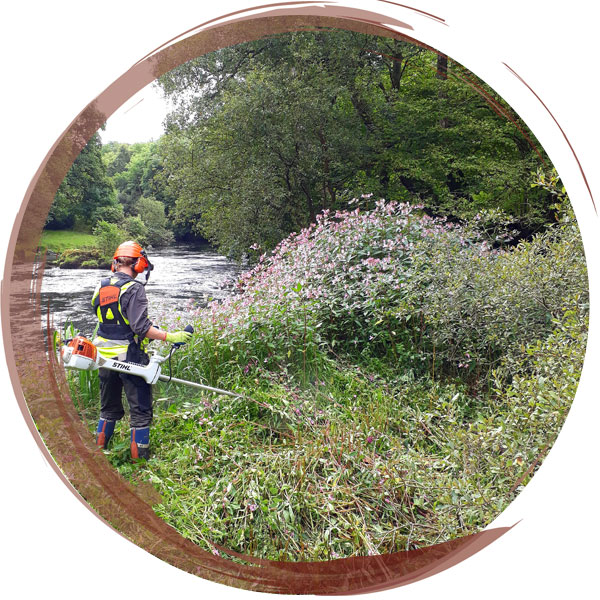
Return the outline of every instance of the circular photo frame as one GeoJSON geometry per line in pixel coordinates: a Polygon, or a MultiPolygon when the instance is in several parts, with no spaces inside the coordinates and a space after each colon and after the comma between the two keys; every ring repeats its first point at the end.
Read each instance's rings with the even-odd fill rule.
{"type": "MultiPolygon", "coordinates": [[[[218,552],[207,551],[180,534],[153,511],[153,491],[145,486],[134,486],[119,475],[94,444],[71,401],[68,386],[42,326],[44,310],[39,295],[44,266],[37,253],[42,230],[58,188],[78,155],[93,135],[124,102],[144,86],[187,61],[219,49],[293,31],[337,29],[407,41],[435,52],[426,42],[431,28],[449,28],[445,20],[422,10],[398,5],[362,8],[333,2],[248,7],[202,24],[148,54],[88,105],[64,132],[41,165],[25,197],[10,239],[4,278],[2,312],[7,363],[16,395],[32,434],[54,470],[84,503],[123,536],[172,566],[214,582],[248,590],[293,594],[343,594],[381,591],[423,579],[455,565],[504,535],[518,522],[489,526],[479,532],[407,551],[320,561],[282,561],[261,559],[218,546],[218,552]]],[[[557,119],[529,83],[508,64],[498,64],[492,71],[504,69],[517,87],[527,92],[531,106],[556,128],[549,137],[562,138],[563,155],[558,159],[575,165],[570,172],[580,179],[572,184],[581,200],[575,207],[579,216],[596,210],[591,187],[577,153],[557,119]]],[[[540,448],[540,459],[523,465],[523,478],[514,482],[515,490],[539,467],[547,449],[540,448]]],[[[507,114],[507,118],[529,143],[536,145],[516,115],[507,114]]],[[[471,88],[480,85],[463,72],[462,76],[471,88]]],[[[584,239],[590,225],[579,220],[584,239]]],[[[492,109],[502,112],[504,106],[497,102],[492,109]]]]}

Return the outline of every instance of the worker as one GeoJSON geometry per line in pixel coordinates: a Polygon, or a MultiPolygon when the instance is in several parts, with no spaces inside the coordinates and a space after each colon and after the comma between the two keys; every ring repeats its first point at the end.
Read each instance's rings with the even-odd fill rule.
{"type": "MultiPolygon", "coordinates": [[[[148,318],[148,303],[145,290],[153,266],[143,248],[135,241],[127,241],[118,246],[114,254],[111,269],[113,275],[102,280],[97,287],[92,299],[92,305],[99,322],[97,333],[94,343],[103,357],[146,365],[150,361],[145,349],[151,339],[174,343],[188,342],[192,334],[186,331],[166,332],[154,326],[148,318]],[[143,272],[145,278],[143,282],[135,280],[143,272]]],[[[99,368],[101,408],[96,437],[97,446],[106,449],[114,431],[116,422],[124,416],[122,393],[123,388],[129,405],[131,434],[130,443],[132,460],[149,459],[150,427],[152,420],[152,387],[141,377],[99,368]]]]}

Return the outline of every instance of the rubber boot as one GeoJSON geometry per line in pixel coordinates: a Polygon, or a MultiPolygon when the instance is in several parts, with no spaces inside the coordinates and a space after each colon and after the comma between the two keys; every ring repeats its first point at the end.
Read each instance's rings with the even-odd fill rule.
{"type": "Polygon", "coordinates": [[[106,449],[108,445],[108,443],[114,432],[116,421],[100,418],[97,429],[96,436],[96,445],[101,448],[106,449]]]}
{"type": "Polygon", "coordinates": [[[134,461],[140,459],[148,460],[149,456],[149,435],[150,427],[146,427],[142,428],[131,428],[131,443],[130,447],[131,451],[131,457],[134,461]]]}

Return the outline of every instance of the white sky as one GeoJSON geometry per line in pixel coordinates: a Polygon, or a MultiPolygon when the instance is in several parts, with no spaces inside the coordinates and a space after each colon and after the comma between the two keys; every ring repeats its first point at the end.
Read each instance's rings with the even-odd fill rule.
{"type": "Polygon", "coordinates": [[[152,84],[150,84],[138,92],[128,100],[108,119],[105,130],[99,130],[103,145],[111,141],[130,144],[157,140],[163,133],[163,122],[168,111],[168,102],[162,98],[162,92],[152,84]]]}

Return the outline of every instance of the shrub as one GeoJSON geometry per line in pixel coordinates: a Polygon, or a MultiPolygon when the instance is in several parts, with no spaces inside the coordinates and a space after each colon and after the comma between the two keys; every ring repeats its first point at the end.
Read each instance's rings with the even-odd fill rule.
{"type": "MultiPolygon", "coordinates": [[[[574,221],[566,219],[531,241],[510,249],[492,248],[506,238],[482,216],[460,226],[421,214],[416,206],[379,202],[372,212],[349,211],[321,215],[315,225],[285,240],[238,282],[239,295],[199,310],[194,339],[180,350],[173,374],[188,379],[213,383],[241,394],[236,399],[165,389],[153,434],[160,442],[145,472],[165,501],[154,510],[187,537],[209,550],[213,543],[274,560],[314,560],[401,550],[436,543],[478,531],[502,511],[539,465],[560,429],[576,389],[585,350],[588,307],[583,253],[574,221]],[[477,373],[478,369],[492,380],[496,389],[482,391],[469,377],[438,377],[444,375],[477,373]]],[[[182,314],[159,318],[169,329],[185,325],[182,314]]],[[[116,454],[111,459],[125,475],[140,476],[116,454]]],[[[128,448],[128,433],[123,426],[117,440],[124,458],[128,448]]]]}
{"type": "Polygon", "coordinates": [[[103,221],[109,223],[119,224],[123,221],[124,215],[123,206],[120,204],[112,204],[114,205],[103,206],[96,209],[93,214],[92,222],[96,222],[103,221]]]}
{"type": "Polygon", "coordinates": [[[148,242],[148,230],[140,216],[134,216],[127,217],[124,222],[123,227],[129,238],[136,240],[139,244],[144,245],[148,242]]]}
{"type": "Polygon", "coordinates": [[[140,217],[147,229],[147,243],[156,246],[165,246],[172,242],[174,238],[172,231],[167,227],[168,223],[165,213],[164,204],[157,200],[151,198],[141,197],[137,203],[136,207],[140,217]]]}
{"type": "Polygon", "coordinates": [[[105,221],[99,221],[92,232],[96,238],[96,244],[103,260],[110,262],[112,259],[113,254],[118,245],[127,239],[127,233],[121,229],[114,223],[108,223],[105,221]]]}
{"type": "Polygon", "coordinates": [[[514,248],[502,251],[463,252],[434,239],[425,252],[415,253],[413,264],[416,273],[406,298],[411,314],[404,307],[396,313],[396,317],[419,315],[423,322],[423,334],[430,343],[423,349],[432,360],[434,355],[448,367],[486,371],[498,364],[502,357],[513,357],[521,353],[521,348],[531,340],[545,339],[553,330],[556,322],[567,308],[573,308],[573,291],[580,295],[582,303],[587,296],[587,275],[582,244],[575,221],[557,225],[514,248]]]}
{"type": "Polygon", "coordinates": [[[291,370],[309,377],[325,365],[327,354],[345,353],[361,359],[380,357],[400,368],[435,374],[487,376],[503,356],[516,357],[531,339],[545,339],[553,330],[555,320],[569,307],[574,289],[584,301],[587,296],[585,259],[575,222],[560,223],[532,240],[509,249],[492,249],[492,242],[502,243],[507,233],[495,231],[493,239],[486,238],[490,220],[475,216],[472,222],[459,225],[418,213],[420,207],[380,201],[374,210],[362,214],[359,210],[321,214],[314,225],[284,240],[269,256],[262,256],[254,269],[241,277],[238,283],[239,295],[219,304],[214,302],[201,316],[202,341],[208,356],[219,355],[219,372],[229,360],[245,368],[256,363],[267,369],[291,370]]]}
{"type": "MultiPolygon", "coordinates": [[[[508,457],[518,457],[526,465],[539,465],[552,446],[566,418],[577,389],[584,360],[588,327],[588,310],[587,301],[573,293],[566,303],[573,308],[566,309],[560,317],[553,320],[554,329],[548,337],[527,344],[519,356],[508,356],[503,358],[494,373],[496,389],[492,409],[494,416],[493,429],[497,438],[501,440],[502,450],[508,457]],[[511,385],[502,385],[510,378],[511,385]]],[[[528,476],[519,481],[520,486],[527,484],[528,476]]]]}
{"type": "Polygon", "coordinates": [[[89,250],[85,249],[70,249],[62,252],[59,259],[59,267],[65,269],[73,269],[83,267],[92,267],[97,268],[105,265],[107,263],[102,258],[98,250],[94,249],[89,250]]]}

